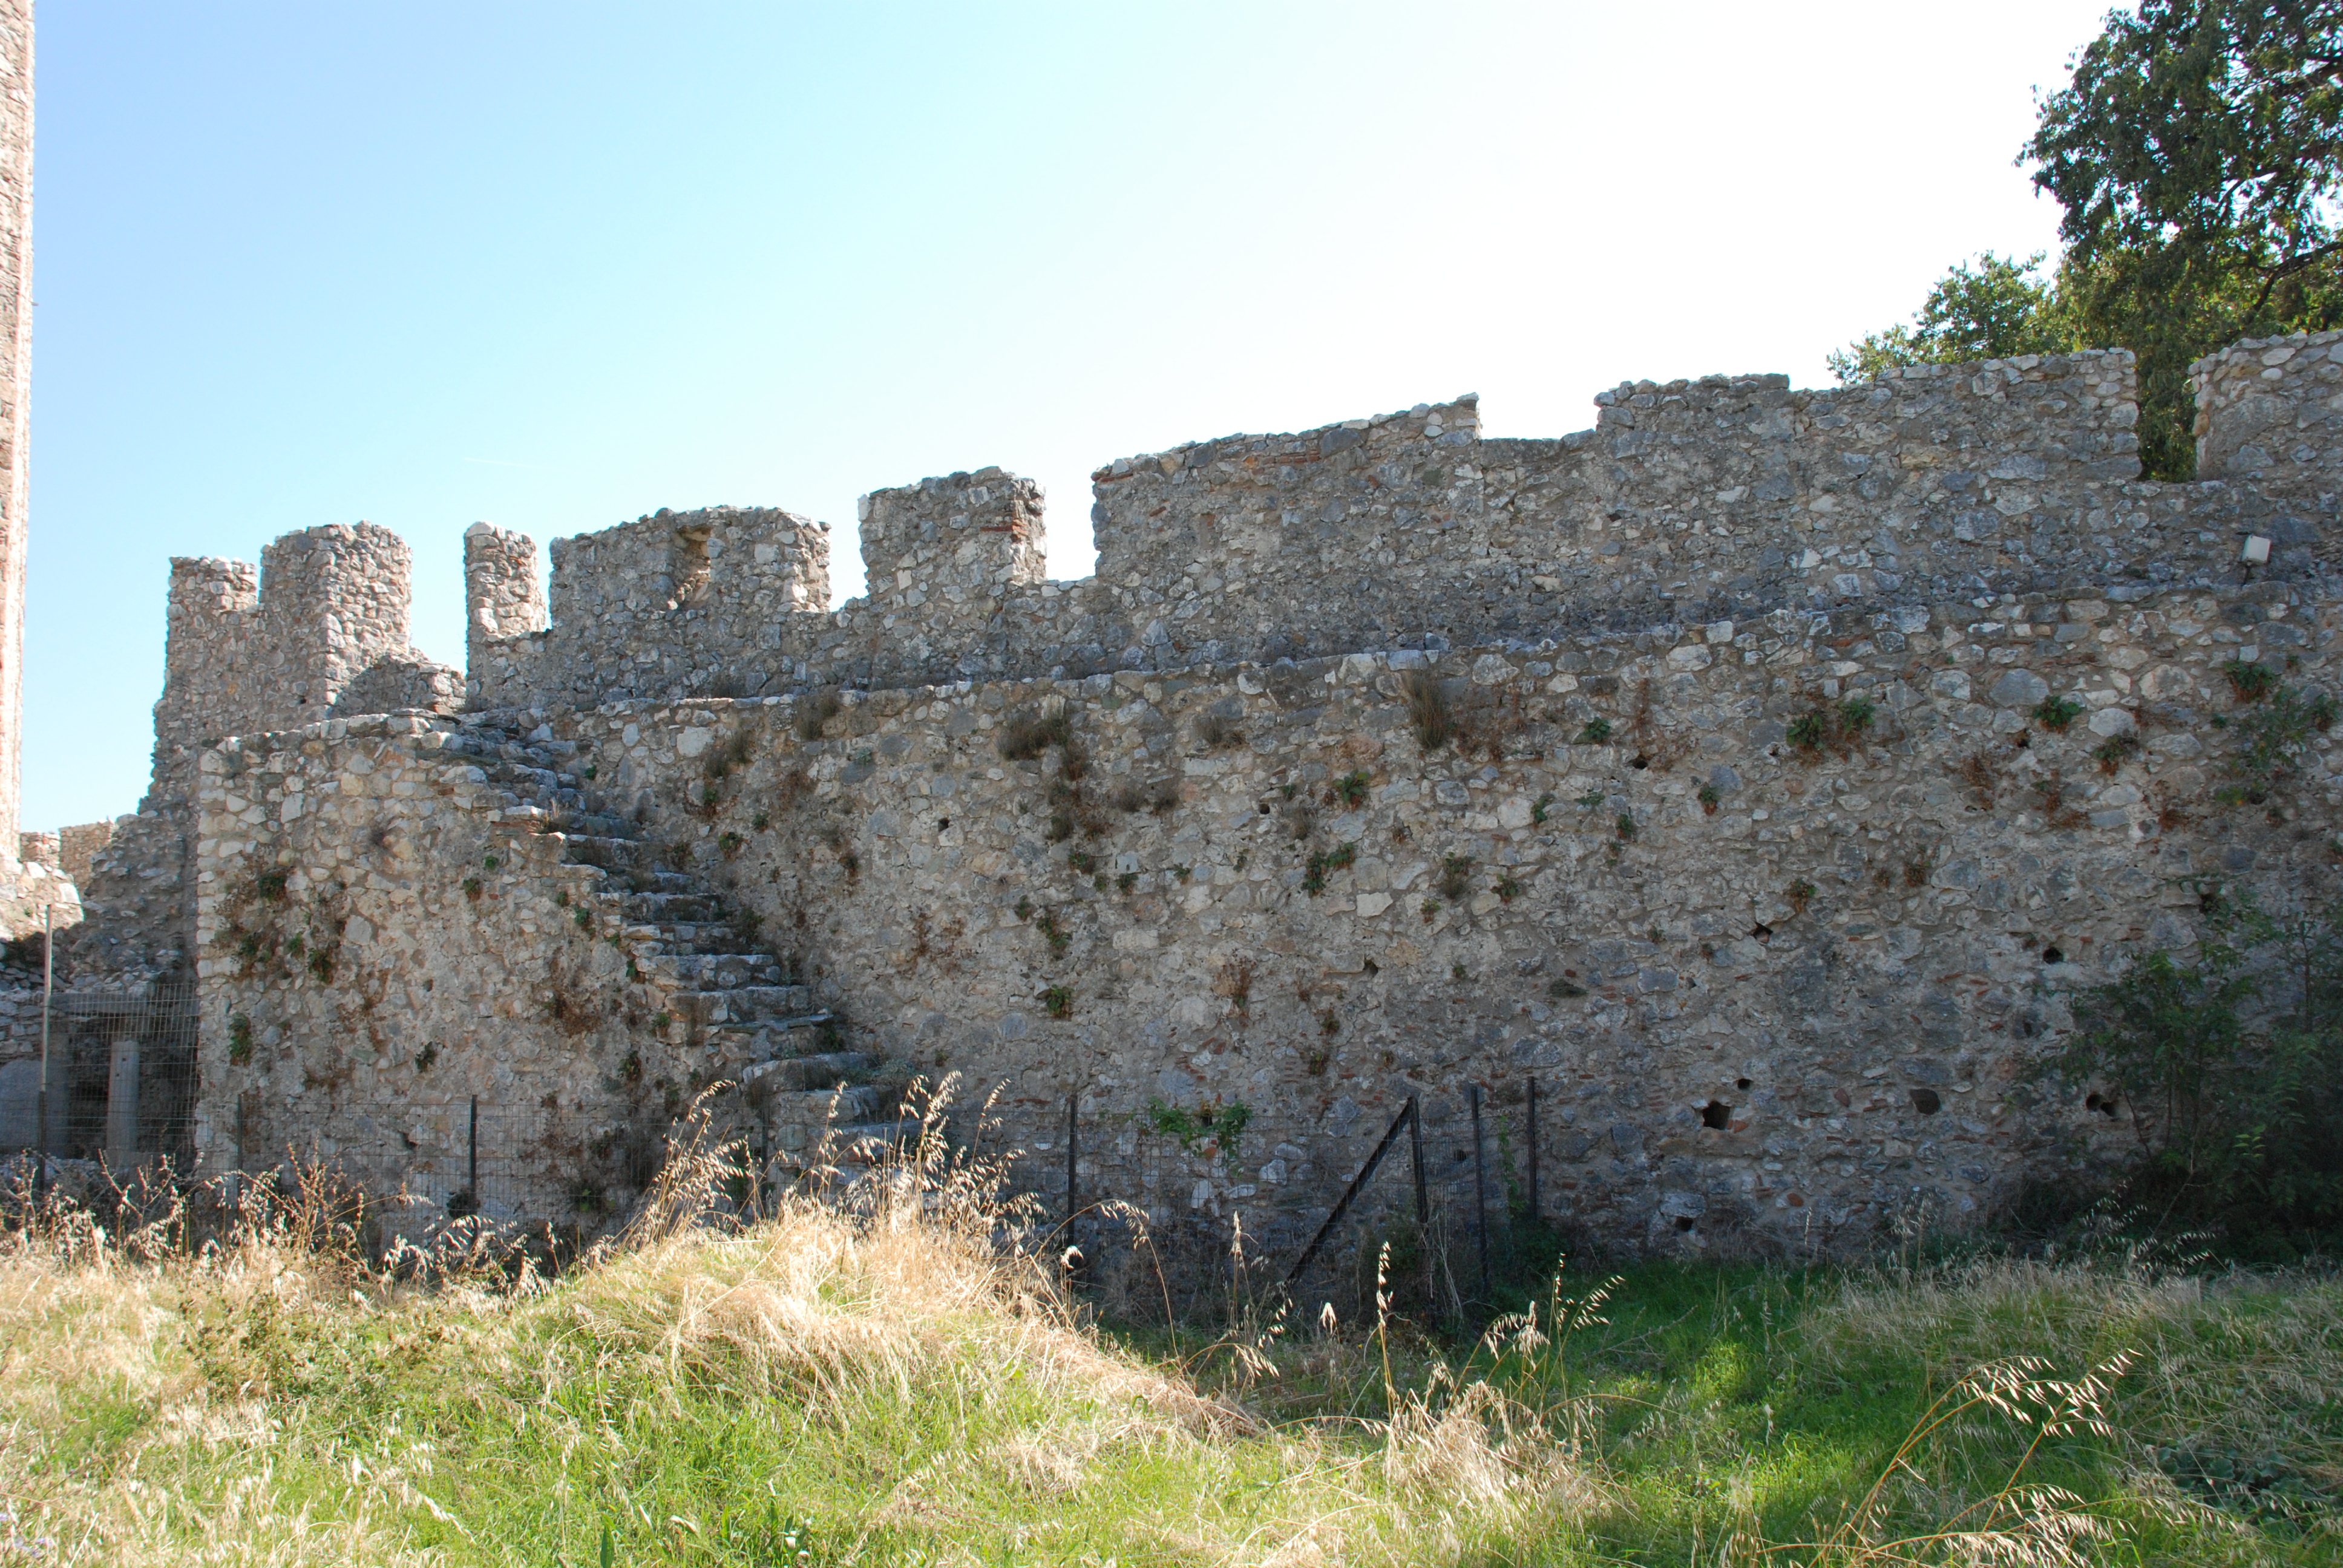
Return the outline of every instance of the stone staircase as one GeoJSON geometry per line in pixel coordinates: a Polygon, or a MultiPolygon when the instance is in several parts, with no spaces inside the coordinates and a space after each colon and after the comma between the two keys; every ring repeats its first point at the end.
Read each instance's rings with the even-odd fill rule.
{"type": "Polygon", "coordinates": [[[870,1081],[882,1063],[870,1053],[825,1049],[833,1015],[814,1006],[809,987],[794,981],[781,958],[758,949],[755,920],[702,875],[676,866],[665,847],[639,836],[633,820],[612,812],[582,776],[572,770],[575,743],[555,739],[543,729],[521,736],[489,715],[466,716],[444,743],[444,752],[480,769],[506,807],[526,806],[546,813],[565,863],[586,873],[572,883],[571,902],[593,911],[597,930],[618,930],[634,973],[651,992],[656,1052],[695,1062],[703,1082],[723,1078],[739,1085],[722,1116],[728,1131],[763,1144],[781,1165],[801,1171],[830,1131],[828,1163],[843,1168],[861,1166],[918,1136],[919,1123],[897,1115],[897,1092],[870,1081]]]}

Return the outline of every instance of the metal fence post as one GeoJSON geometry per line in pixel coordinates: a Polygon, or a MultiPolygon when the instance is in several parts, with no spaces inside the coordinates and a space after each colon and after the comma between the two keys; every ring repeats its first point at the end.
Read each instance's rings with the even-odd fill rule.
{"type": "Polygon", "coordinates": [[[1473,1139],[1475,1208],[1474,1219],[1483,1305],[1487,1303],[1492,1294],[1487,1231],[1481,1107],[1482,1091],[1476,1083],[1469,1088],[1473,1139]]]}
{"type": "Polygon", "coordinates": [[[42,1193],[51,1151],[51,1137],[49,1122],[49,1091],[52,1070],[50,1028],[53,985],[53,904],[44,908],[44,974],[41,1026],[41,1074],[36,1101],[36,1131],[34,1188],[35,1197],[42,1193]]]}
{"type": "Polygon", "coordinates": [[[1527,1082],[1528,1149],[1527,1153],[1528,1193],[1528,1221],[1534,1226],[1540,1222],[1539,1162],[1539,1126],[1537,1081],[1533,1077],[1527,1082]]]}
{"type": "Polygon", "coordinates": [[[1423,1263],[1424,1300],[1427,1312],[1437,1313],[1437,1276],[1430,1223],[1431,1218],[1419,1096],[1410,1095],[1407,1107],[1410,1128],[1412,1170],[1415,1210],[1423,1263]]]}
{"type": "Polygon", "coordinates": [[[1072,1241],[1071,1226],[1079,1208],[1077,1186],[1078,1171],[1078,1091],[1070,1092],[1067,1110],[1066,1160],[1067,1201],[1066,1220],[1069,1231],[1069,1245],[1072,1241]]]}

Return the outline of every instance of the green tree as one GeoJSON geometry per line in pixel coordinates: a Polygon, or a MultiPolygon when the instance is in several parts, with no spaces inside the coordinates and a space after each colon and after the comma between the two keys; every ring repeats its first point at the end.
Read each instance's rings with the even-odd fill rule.
{"type": "Polygon", "coordinates": [[[1932,288],[1911,327],[1897,325],[1830,354],[1829,365],[1843,384],[1870,379],[1887,367],[1917,363],[1951,363],[2066,351],[2077,346],[2054,280],[2040,274],[2045,256],[2039,252],[2021,262],[1986,252],[1972,265],[1957,262],[1932,288]]]}
{"type": "Polygon", "coordinates": [[[1958,329],[1931,333],[1927,306],[1918,327],[1875,334],[1832,357],[1841,379],[1857,379],[1890,364],[1966,359],[1976,343],[2021,341],[2034,353],[2083,346],[2127,347],[2138,358],[2141,459],[2149,477],[2188,478],[2196,468],[2188,364],[2236,338],[2343,325],[2343,235],[2338,235],[2338,194],[2343,194],[2343,0],[2147,0],[2108,15],[2103,33],[2075,56],[2069,85],[2040,102],[2036,133],[2019,154],[2038,188],[2061,203],[2064,253],[2052,279],[1987,256],[1975,271],[1958,266],[1928,297],[1958,329]]]}
{"type": "Polygon", "coordinates": [[[2077,1030],[2038,1064],[2043,1074],[2096,1096],[2094,1103],[2129,1124],[2137,1151],[2119,1190],[2153,1224],[2210,1229],[2237,1251],[2268,1258],[2331,1248],[2343,1231],[2343,900],[2273,915],[2246,899],[2220,905],[2194,955],[2148,954],[2118,978],[2074,998],[2077,1030]]]}

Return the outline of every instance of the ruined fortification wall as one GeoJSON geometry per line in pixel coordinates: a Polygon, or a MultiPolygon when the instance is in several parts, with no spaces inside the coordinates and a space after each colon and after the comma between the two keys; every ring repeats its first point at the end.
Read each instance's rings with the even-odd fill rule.
{"type": "Polygon", "coordinates": [[[359,718],[232,741],[206,756],[198,908],[205,1025],[197,1147],[215,1168],[264,1165],[313,1147],[385,1192],[406,1184],[440,1202],[462,1186],[470,1099],[490,1106],[492,1141],[517,1111],[537,1111],[528,1155],[543,1212],[569,1213],[598,1131],[622,1124],[640,1093],[641,1072],[620,1076],[629,1035],[626,1013],[591,1020],[583,1011],[624,990],[625,956],[576,927],[568,904],[592,870],[560,864],[560,839],[539,833],[545,816],[486,786],[476,761],[447,748],[455,725],[419,715],[359,718]],[[558,1013],[556,997],[575,998],[580,1010],[558,1013]]]}
{"type": "MultiPolygon", "coordinates": [[[[29,398],[30,382],[35,53],[31,0],[0,0],[0,878],[8,874],[19,829],[24,628],[29,521],[29,398]]],[[[29,897],[18,899],[19,912],[0,914],[13,927],[38,923],[37,904],[29,897]]]]}
{"type": "Polygon", "coordinates": [[[157,739],[249,713],[278,725],[206,752],[194,890],[204,1000],[206,1158],[310,1143],[447,1191],[450,1118],[472,1101],[530,1121],[509,1208],[588,1225],[679,1104],[719,1079],[788,1085],[740,1108],[767,1132],[840,1077],[865,1118],[910,1070],[1007,1084],[1008,1139],[1046,1155],[1079,1098],[1085,1193],[1140,1201],[1165,1223],[1240,1209],[1270,1245],[1296,1243],[1406,1095],[1420,1092],[1453,1199],[1466,1089],[1483,1086],[1516,1160],[1530,1076],[1549,1098],[1541,1156],[1554,1208],[1602,1234],[1697,1244],[1749,1226],[1845,1238],[1916,1202],[1954,1221],[2087,1152],[2111,1124],[2085,1107],[2036,1098],[2023,1069],[2067,1022],[2061,997],[2150,947],[2187,945],[2205,879],[2296,890],[2330,877],[2338,786],[2327,738],[2305,733],[2285,779],[2244,777],[2228,660],[2333,690],[2335,492],[2321,488],[2335,338],[2232,349],[2200,367],[2212,478],[2170,486],[2136,478],[2130,357],[2116,352],[1907,371],[1859,388],[1800,393],[1775,377],[1626,385],[1601,397],[1598,427],[1554,441],[1484,441],[1471,399],[1292,436],[1233,437],[1110,465],[1096,475],[1100,574],[1075,584],[1043,578],[1038,486],[990,468],[872,493],[860,508],[870,595],[827,613],[827,530],[779,510],[669,512],[558,545],[548,607],[527,538],[480,525],[467,537],[471,666],[464,715],[346,716],[444,690],[377,648],[297,697],[213,680],[269,597],[226,565],[193,572],[157,739]],[[1076,750],[1011,756],[1003,732],[1062,709],[1076,750]],[[1427,746],[1417,677],[1434,678],[1458,735],[1427,746]],[[1161,1130],[1243,1105],[1241,1141],[1161,1130]]]}
{"type": "MultiPolygon", "coordinates": [[[[872,494],[860,508],[872,592],[830,615],[742,578],[679,562],[726,511],[647,521],[558,546],[550,629],[478,645],[472,698],[484,708],[618,699],[1030,676],[1542,637],[1556,629],[1631,629],[1655,620],[1745,619],[1778,608],[1879,606],[1996,592],[2042,593],[2117,580],[2173,587],[2229,581],[2248,532],[2277,541],[2271,570],[2299,576],[2327,558],[2335,497],[2294,486],[2137,483],[2131,356],[2114,351],[1958,367],[1912,367],[1856,388],[1801,392],[1779,376],[1625,384],[1600,396],[1597,427],[1554,441],[1483,440],[1471,398],[1290,436],[1229,437],[1109,464],[1094,476],[1099,575],[1073,583],[1041,579],[1039,487],[994,469],[872,494]]],[[[2275,407],[2310,408],[2300,366],[2295,383],[2217,400],[2210,421],[2262,428],[2275,407]]],[[[824,541],[808,526],[769,546],[784,578],[827,569],[824,541]]]]}
{"type": "Polygon", "coordinates": [[[118,819],[105,849],[92,856],[91,880],[82,889],[91,918],[71,949],[76,962],[96,972],[131,974],[166,970],[191,952],[190,844],[197,758],[204,748],[239,731],[284,729],[327,716],[347,688],[382,660],[394,664],[372,683],[379,698],[452,690],[455,682],[408,647],[411,551],[395,532],[364,522],[317,528],[287,535],[265,548],[261,566],[215,558],[175,558],[172,562],[164,691],[155,709],[156,738],[149,788],[137,813],[118,819]]]}
{"type": "MultiPolygon", "coordinates": [[[[1464,1089],[1489,1089],[1495,1131],[1519,1169],[1525,1080],[1542,1082],[1549,1203],[1607,1236],[1694,1245],[1752,1226],[1830,1241],[1918,1201],[1957,1223],[2033,1171],[2055,1172],[2109,1124],[2080,1105],[2034,1099],[2021,1070],[2067,1021],[2062,997],[2142,948],[2188,944],[2202,886],[2329,877],[2343,756],[2311,736],[2296,781],[2258,807],[2222,805],[2236,739],[2209,722],[2237,711],[2225,661],[2263,662],[2301,686],[2335,689],[2335,610],[2291,584],[2266,582],[2218,593],[2141,591],[1775,616],[1511,648],[891,691],[854,698],[809,741],[792,701],[649,703],[543,714],[543,731],[653,845],[652,863],[690,870],[754,911],[761,941],[845,1017],[857,1049],[1007,1090],[1005,1138],[1037,1151],[1027,1180],[1053,1191],[1066,1095],[1081,1097],[1084,1192],[1138,1201],[1166,1223],[1234,1211],[1272,1248],[1299,1244],[1406,1094],[1421,1092],[1445,1201],[1465,1201],[1464,1089]],[[1061,705],[1083,762],[1003,757],[1003,728],[1061,705]],[[1156,1105],[1250,1109],[1233,1151],[1157,1132],[1156,1105]],[[1404,678],[1434,674],[1463,737],[1427,752],[1412,730],[1404,678]],[[1799,748],[1792,728],[1856,696],[1877,706],[1871,726],[1799,748]],[[2062,730],[2036,715],[2053,696],[2082,709],[2062,730]]],[[[564,926],[586,872],[536,858],[430,749],[455,723],[246,738],[217,757],[204,821],[206,1097],[285,1138],[398,1120],[473,1092],[556,1102],[588,1145],[736,1065],[628,973],[608,926],[564,926]],[[266,963],[221,941],[274,868],[293,907],[322,887],[338,932],[329,974],[266,963]],[[232,1019],[250,1020],[255,1055],[233,1061],[232,1019]]]]}
{"type": "Polygon", "coordinates": [[[2191,367],[2197,412],[2196,423],[2199,478],[2247,481],[2273,495],[2312,496],[2335,490],[2343,473],[2343,333],[2328,332],[2239,342],[2191,367]]]}

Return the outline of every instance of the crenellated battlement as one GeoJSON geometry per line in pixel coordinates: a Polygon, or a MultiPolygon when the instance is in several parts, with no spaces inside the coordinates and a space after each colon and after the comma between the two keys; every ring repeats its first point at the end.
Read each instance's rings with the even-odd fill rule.
{"type": "Polygon", "coordinates": [[[76,935],[87,960],[117,972],[160,967],[186,949],[189,810],[201,749],[234,734],[317,722],[343,711],[346,693],[371,711],[390,703],[453,708],[461,678],[408,647],[411,550],[394,531],[364,522],[314,528],[286,535],[265,548],[260,565],[213,558],[174,558],[171,565],[164,691],[155,707],[155,743],[149,788],[138,815],[119,820],[108,852],[96,855],[84,893],[93,923],[76,935]]]}
{"type": "Polygon", "coordinates": [[[2192,365],[2199,479],[2248,480],[2273,493],[2298,494],[2335,488],[2343,467],[2343,331],[2242,341],[2192,365]]]}
{"type": "Polygon", "coordinates": [[[165,692],[156,710],[158,744],[189,746],[246,729],[312,721],[329,710],[344,687],[379,658],[407,653],[411,551],[390,529],[362,522],[355,526],[331,525],[285,535],[264,548],[261,566],[211,558],[173,558],[165,692]]]}
{"type": "MultiPolygon", "coordinates": [[[[557,546],[550,624],[476,646],[472,701],[492,707],[1067,674],[1537,638],[1994,593],[2060,591],[2095,582],[2217,586],[2237,578],[2239,542],[2256,533],[2277,542],[2270,569],[2301,573],[2324,558],[2333,501],[2285,485],[2141,483],[2131,354],[2110,350],[1897,370],[1860,387],[1802,391],[1778,375],[1624,383],[1597,395],[1594,427],[1553,439],[1485,439],[1474,397],[1287,434],[1231,436],[1113,461],[1092,474],[1099,574],[1071,582],[1043,578],[1041,487],[997,467],[873,492],[859,507],[870,594],[826,614],[812,588],[817,526],[780,512],[665,514],[557,546]],[[750,518],[787,521],[769,566],[804,591],[774,593],[756,572],[725,572],[718,545],[750,518]]],[[[2309,418],[2314,397],[2269,391],[2275,353],[2302,387],[2324,387],[2324,346],[2232,349],[2204,382],[2221,429],[2291,409],[2292,454],[2334,451],[2334,434],[2309,418]]]]}

